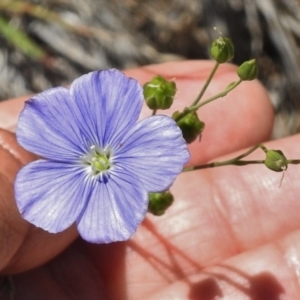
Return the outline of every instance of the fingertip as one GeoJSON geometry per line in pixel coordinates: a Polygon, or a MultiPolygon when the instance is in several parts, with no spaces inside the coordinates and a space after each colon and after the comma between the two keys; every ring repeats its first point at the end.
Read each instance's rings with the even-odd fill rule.
{"type": "MultiPolygon", "coordinates": [[[[244,81],[234,90],[224,97],[217,100],[202,108],[198,111],[198,115],[206,125],[200,142],[196,141],[190,146],[190,150],[194,154],[192,162],[201,163],[209,161],[218,157],[268,140],[271,135],[274,122],[274,110],[266,90],[258,80],[252,81],[244,81]]],[[[226,69],[221,73],[217,73],[208,90],[204,99],[208,98],[223,90],[230,83],[237,80],[236,69],[226,69]]]]}
{"type": "MultiPolygon", "coordinates": [[[[274,111],[270,100],[266,90],[258,80],[252,81],[244,81],[234,90],[224,97],[217,100],[199,109],[198,114],[200,118],[206,125],[202,137],[189,146],[193,155],[190,164],[203,163],[221,155],[245,148],[263,141],[268,140],[271,134],[274,120],[274,111]]],[[[147,81],[157,74],[164,76],[169,79],[175,80],[178,90],[171,110],[167,111],[157,111],[159,113],[170,115],[177,110],[181,110],[185,107],[190,105],[197,96],[209,75],[215,63],[214,61],[200,61],[188,61],[172,62],[156,65],[152,65],[126,71],[127,75],[136,78],[142,83],[147,81]]],[[[236,73],[237,67],[231,64],[221,64],[203,97],[204,100],[224,90],[230,83],[238,80],[239,78],[236,73]]],[[[150,116],[151,112],[146,107],[142,113],[142,117],[150,116]]]]}
{"type": "Polygon", "coordinates": [[[1,102],[0,105],[0,127],[11,131],[14,131],[18,120],[19,115],[24,106],[24,102],[29,99],[30,96],[27,95],[20,97],[6,100],[1,102]]]}

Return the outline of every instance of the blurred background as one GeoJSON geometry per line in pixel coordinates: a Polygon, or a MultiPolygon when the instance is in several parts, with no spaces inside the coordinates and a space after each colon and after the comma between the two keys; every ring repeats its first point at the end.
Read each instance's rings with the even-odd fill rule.
{"type": "Polygon", "coordinates": [[[238,64],[255,57],[260,67],[259,78],[268,90],[277,115],[273,137],[280,137],[300,131],[299,111],[300,107],[300,0],[139,0],[28,0],[24,1],[8,0],[0,0],[0,100],[30,93],[42,91],[50,87],[67,84],[80,75],[96,69],[102,69],[114,67],[121,69],[129,68],[147,64],[186,59],[207,59],[211,42],[219,36],[214,27],[224,35],[232,39],[236,49],[236,53],[233,63],[238,64]]]}

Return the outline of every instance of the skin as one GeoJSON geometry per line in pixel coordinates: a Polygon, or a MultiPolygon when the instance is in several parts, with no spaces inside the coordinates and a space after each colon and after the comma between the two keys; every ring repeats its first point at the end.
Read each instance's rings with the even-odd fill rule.
{"type": "MultiPolygon", "coordinates": [[[[0,268],[3,274],[2,293],[8,294],[10,288],[4,275],[12,274],[15,291],[14,300],[58,299],[62,300],[77,299],[144,299],[249,299],[253,300],[300,299],[300,208],[298,179],[300,168],[290,165],[279,188],[282,173],[275,173],[260,165],[241,167],[224,167],[182,173],[171,188],[176,200],[163,217],[148,215],[130,241],[101,245],[88,244],[79,238],[75,226],[57,235],[50,234],[29,224],[20,217],[13,196],[13,181],[20,167],[36,158],[16,144],[13,131],[24,102],[28,96],[0,104],[0,141],[1,145],[0,152],[0,268]]],[[[243,83],[229,95],[200,109],[199,116],[207,124],[201,140],[194,142],[190,147],[192,157],[190,165],[231,158],[251,146],[269,139],[273,123],[273,111],[266,92],[258,81],[243,83]]],[[[173,109],[183,108],[195,98],[214,63],[206,61],[188,61],[149,66],[125,72],[143,83],[158,74],[175,79],[179,89],[173,109]]],[[[220,91],[236,78],[234,66],[225,64],[221,66],[208,90],[204,95],[204,99],[220,91]]],[[[267,148],[281,149],[288,158],[299,158],[299,135],[264,143],[267,148]]],[[[262,151],[257,150],[250,159],[264,159],[262,151]]],[[[150,115],[145,108],[141,117],[150,115]]]]}

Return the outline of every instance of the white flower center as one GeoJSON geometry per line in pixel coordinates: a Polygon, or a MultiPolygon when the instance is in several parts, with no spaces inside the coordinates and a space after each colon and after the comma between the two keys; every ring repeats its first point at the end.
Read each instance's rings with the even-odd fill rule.
{"type": "Polygon", "coordinates": [[[94,145],[90,147],[90,150],[88,154],[83,157],[83,160],[84,164],[90,166],[91,175],[97,175],[101,173],[102,174],[106,173],[111,167],[112,166],[111,159],[111,153],[109,150],[97,149],[94,145]]]}

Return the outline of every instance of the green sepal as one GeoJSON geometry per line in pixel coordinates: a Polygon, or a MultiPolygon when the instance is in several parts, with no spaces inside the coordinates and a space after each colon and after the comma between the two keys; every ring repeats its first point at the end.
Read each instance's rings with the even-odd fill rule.
{"type": "Polygon", "coordinates": [[[172,194],[168,191],[164,191],[166,192],[156,193],[149,193],[149,197],[148,212],[152,213],[153,215],[160,216],[164,214],[168,207],[169,208],[171,206],[174,200],[174,198],[172,194]]]}
{"type": "Polygon", "coordinates": [[[242,64],[238,67],[237,73],[240,78],[241,79],[245,81],[249,81],[253,80],[257,78],[258,71],[258,67],[255,59],[254,59],[247,61],[242,64]]]}
{"type": "Polygon", "coordinates": [[[288,161],[287,159],[281,150],[267,150],[266,153],[266,158],[264,162],[265,166],[270,169],[276,172],[281,172],[287,169],[288,167],[288,161]]]}
{"type": "Polygon", "coordinates": [[[213,42],[210,51],[210,53],[213,59],[215,59],[219,64],[224,63],[229,61],[233,59],[234,55],[234,47],[232,42],[231,39],[224,37],[221,36],[213,42]]]}
{"type": "Polygon", "coordinates": [[[170,108],[173,103],[173,100],[177,90],[176,85],[174,81],[167,81],[166,79],[159,75],[157,75],[150,81],[144,84],[143,89],[144,96],[146,103],[150,109],[156,110],[159,109],[166,109],[170,108]]]}
{"type": "MultiPolygon", "coordinates": [[[[205,123],[200,120],[196,112],[194,111],[193,111],[177,121],[177,126],[181,129],[183,136],[183,137],[188,144],[193,142],[203,131],[205,126],[205,123]]],[[[181,113],[177,111],[173,113],[172,117],[175,121],[181,113]]]]}

